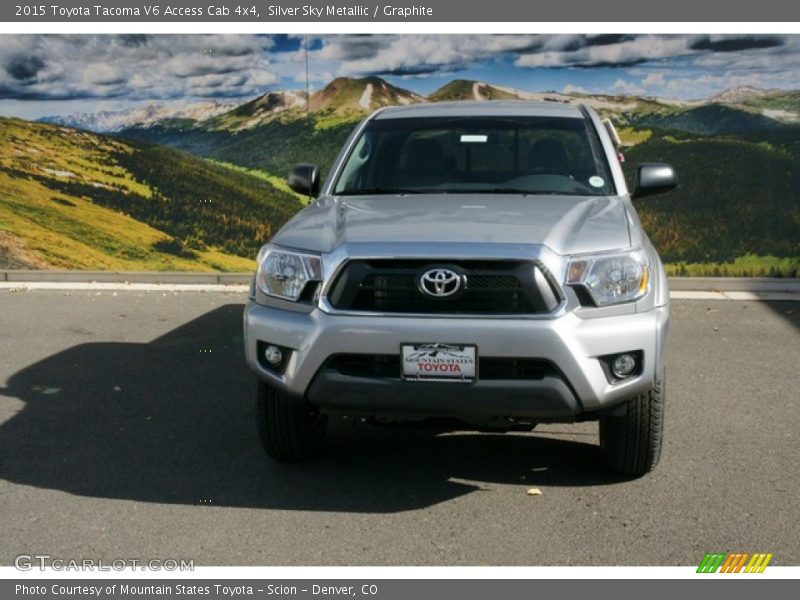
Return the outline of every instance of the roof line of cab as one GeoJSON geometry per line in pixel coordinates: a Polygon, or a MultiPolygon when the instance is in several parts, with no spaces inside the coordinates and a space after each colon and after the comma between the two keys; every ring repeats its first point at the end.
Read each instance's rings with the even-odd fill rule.
{"type": "Polygon", "coordinates": [[[541,101],[514,101],[466,101],[417,103],[403,106],[391,106],[379,108],[369,116],[369,120],[396,118],[416,118],[430,116],[550,116],[559,117],[586,118],[586,108],[583,104],[561,103],[541,101]]]}

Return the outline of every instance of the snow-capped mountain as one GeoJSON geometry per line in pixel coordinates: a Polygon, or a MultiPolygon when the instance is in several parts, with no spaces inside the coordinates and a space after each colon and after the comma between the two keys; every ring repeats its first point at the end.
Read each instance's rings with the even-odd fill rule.
{"type": "MultiPolygon", "coordinates": [[[[218,128],[236,130],[249,129],[267,121],[285,111],[293,109],[303,109],[306,105],[306,97],[304,92],[288,90],[269,92],[234,107],[225,112],[219,113],[212,119],[206,119],[204,126],[214,129],[218,128]]],[[[195,119],[201,122],[205,119],[195,119]]]]}
{"type": "Polygon", "coordinates": [[[330,82],[322,89],[312,95],[310,99],[311,111],[320,111],[329,110],[339,114],[349,112],[369,112],[383,106],[404,105],[422,101],[424,97],[413,92],[393,85],[379,77],[355,78],[339,77],[330,82]]]}
{"type": "MultiPolygon", "coordinates": [[[[691,108],[708,104],[759,106],[782,92],[741,86],[725,90],[704,100],[688,101],[663,98],[594,94],[587,92],[532,92],[475,80],[459,79],[453,80],[426,96],[395,86],[380,78],[372,76],[360,78],[338,77],[308,97],[305,92],[297,90],[275,90],[244,101],[232,102],[206,101],[183,105],[152,104],[135,106],[124,110],[45,117],[40,121],[105,133],[112,133],[135,129],[149,129],[157,125],[169,128],[197,127],[208,130],[240,131],[261,126],[276,118],[290,119],[304,116],[307,109],[312,113],[348,116],[368,113],[382,106],[403,105],[419,102],[471,100],[519,100],[584,103],[604,113],[632,111],[642,106],[655,106],[691,108]],[[174,123],[180,118],[186,123],[174,123]]],[[[766,107],[765,116],[781,120],[796,120],[799,114],[794,107],[797,101],[792,99],[788,108],[782,103],[773,103],[766,107]]]]}
{"type": "Polygon", "coordinates": [[[727,104],[738,104],[756,98],[764,97],[774,94],[777,90],[765,90],[747,86],[740,86],[731,88],[718,93],[708,99],[709,102],[727,104]]]}
{"type": "Polygon", "coordinates": [[[235,107],[237,103],[224,103],[216,101],[204,101],[181,106],[173,107],[157,104],[152,104],[132,107],[117,111],[102,111],[94,113],[74,113],[70,115],[43,117],[39,121],[98,132],[109,133],[117,132],[133,126],[146,127],[167,119],[190,119],[194,121],[203,121],[228,111],[235,107]]]}

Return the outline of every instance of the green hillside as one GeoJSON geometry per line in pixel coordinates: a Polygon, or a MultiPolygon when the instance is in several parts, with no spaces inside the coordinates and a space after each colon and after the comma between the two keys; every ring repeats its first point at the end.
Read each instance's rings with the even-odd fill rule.
{"type": "Polygon", "coordinates": [[[756,131],[766,131],[779,129],[784,126],[780,122],[757,113],[720,104],[710,104],[687,109],[639,113],[628,117],[628,123],[639,127],[669,129],[704,135],[735,134],[756,131]]]}
{"type": "Polygon", "coordinates": [[[68,268],[121,270],[212,270],[239,271],[251,269],[257,249],[275,230],[301,207],[297,199],[260,179],[170,149],[139,142],[123,141],[79,130],[0,117],[0,265],[13,268],[68,268]]]}
{"type": "Polygon", "coordinates": [[[649,138],[626,152],[627,173],[630,179],[638,162],[662,161],[672,164],[678,172],[681,184],[678,190],[665,195],[642,199],[635,204],[644,226],[666,263],[726,263],[748,255],[787,257],[800,257],[800,163],[797,156],[779,142],[753,141],[731,137],[710,137],[666,135],[662,132],[649,138]]]}
{"type": "Polygon", "coordinates": [[[360,117],[342,118],[338,124],[327,123],[324,127],[318,126],[320,120],[326,120],[326,114],[313,113],[308,121],[304,115],[294,119],[273,119],[251,128],[232,131],[207,129],[198,127],[187,130],[164,126],[130,129],[121,134],[127,139],[141,140],[165,145],[206,158],[264,172],[284,179],[288,171],[293,165],[303,162],[310,162],[320,166],[324,176],[328,171],[333,161],[360,117]]]}
{"type": "Polygon", "coordinates": [[[743,101],[741,105],[749,106],[761,109],[769,109],[790,111],[796,113],[800,112],[800,91],[783,91],[774,93],[764,96],[760,96],[743,101]]]}

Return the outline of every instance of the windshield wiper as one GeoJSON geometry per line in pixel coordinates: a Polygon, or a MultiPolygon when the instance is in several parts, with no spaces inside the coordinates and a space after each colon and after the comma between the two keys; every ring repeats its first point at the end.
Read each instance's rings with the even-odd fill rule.
{"type": "Polygon", "coordinates": [[[532,195],[556,195],[579,196],[590,195],[580,192],[576,192],[553,190],[543,190],[502,187],[492,188],[457,189],[418,190],[403,188],[388,188],[377,187],[371,188],[357,189],[339,193],[340,196],[375,195],[399,195],[422,194],[500,194],[529,196],[532,195]]]}
{"type": "Polygon", "coordinates": [[[486,188],[464,189],[455,189],[443,190],[439,193],[454,194],[504,194],[527,195],[545,193],[549,193],[543,191],[514,188],[486,188]]]}
{"type": "Polygon", "coordinates": [[[483,191],[481,193],[498,194],[504,194],[527,195],[541,193],[541,192],[533,190],[524,189],[516,188],[509,188],[503,187],[501,188],[494,188],[483,191]]]}
{"type": "Polygon", "coordinates": [[[527,189],[505,188],[493,188],[495,189],[481,190],[481,193],[498,194],[538,195],[555,195],[578,196],[589,195],[579,192],[574,192],[559,190],[535,190],[527,189]]]}
{"type": "Polygon", "coordinates": [[[401,188],[391,188],[376,187],[370,188],[357,189],[339,193],[340,196],[371,195],[396,195],[419,194],[423,192],[417,190],[401,188]]]}

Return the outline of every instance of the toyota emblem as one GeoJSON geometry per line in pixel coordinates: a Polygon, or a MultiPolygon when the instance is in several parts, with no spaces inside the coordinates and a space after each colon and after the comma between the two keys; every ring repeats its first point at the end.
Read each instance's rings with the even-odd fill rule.
{"type": "Polygon", "coordinates": [[[445,268],[434,268],[425,272],[420,276],[418,285],[421,292],[426,295],[438,298],[444,298],[452,296],[461,290],[463,281],[463,276],[453,270],[445,268]]]}

